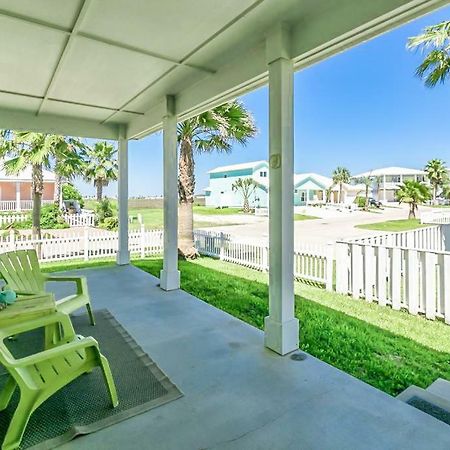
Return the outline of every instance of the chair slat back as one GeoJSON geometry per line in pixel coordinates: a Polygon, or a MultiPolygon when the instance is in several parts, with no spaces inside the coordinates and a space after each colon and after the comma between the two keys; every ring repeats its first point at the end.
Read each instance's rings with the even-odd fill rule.
{"type": "Polygon", "coordinates": [[[36,293],[45,291],[45,281],[40,269],[36,251],[31,249],[29,250],[20,250],[8,252],[0,254],[0,271],[8,286],[13,290],[20,292],[29,292],[36,293]]]}

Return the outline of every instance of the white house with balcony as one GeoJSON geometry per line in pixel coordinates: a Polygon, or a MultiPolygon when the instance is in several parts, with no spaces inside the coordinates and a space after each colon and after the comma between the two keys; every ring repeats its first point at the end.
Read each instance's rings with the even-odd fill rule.
{"type": "Polygon", "coordinates": [[[396,201],[396,193],[403,181],[412,180],[423,182],[428,182],[424,171],[416,169],[400,167],[386,167],[368,171],[352,176],[352,180],[357,181],[363,178],[369,177],[373,179],[373,188],[378,200],[384,202],[391,202],[396,201]]]}

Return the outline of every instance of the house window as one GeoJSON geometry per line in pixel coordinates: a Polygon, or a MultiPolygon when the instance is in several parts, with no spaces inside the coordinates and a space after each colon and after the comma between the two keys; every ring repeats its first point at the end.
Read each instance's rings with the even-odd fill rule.
{"type": "Polygon", "coordinates": [[[260,177],[267,177],[267,171],[260,171],[260,177]]]}
{"type": "Polygon", "coordinates": [[[227,175],[225,173],[224,178],[227,178],[227,175]]]}

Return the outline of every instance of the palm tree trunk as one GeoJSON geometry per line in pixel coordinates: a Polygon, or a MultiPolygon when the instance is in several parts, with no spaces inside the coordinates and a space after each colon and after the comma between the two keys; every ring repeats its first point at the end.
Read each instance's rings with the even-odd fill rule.
{"type": "Polygon", "coordinates": [[[59,206],[60,204],[61,193],[62,187],[62,177],[58,174],[56,172],[55,176],[54,199],[54,203],[59,206]]]}
{"type": "Polygon", "coordinates": [[[193,207],[195,183],[194,166],[192,143],[190,140],[186,139],[181,142],[180,148],[179,169],[178,192],[179,190],[179,204],[178,243],[180,251],[186,258],[194,258],[198,254],[194,246],[193,221],[193,207]]]}
{"type": "Polygon", "coordinates": [[[437,204],[436,203],[436,197],[437,185],[433,185],[433,205],[437,204]]]}
{"type": "Polygon", "coordinates": [[[243,212],[245,213],[249,213],[250,211],[249,199],[248,196],[244,196],[243,207],[243,212]]]}
{"type": "Polygon", "coordinates": [[[43,181],[43,172],[41,164],[33,164],[32,169],[32,186],[33,200],[32,223],[32,234],[39,239],[41,239],[41,224],[40,226],[41,211],[42,195],[44,186],[43,181]]]}
{"type": "Polygon", "coordinates": [[[343,185],[341,182],[340,184],[339,199],[339,203],[343,203],[343,185]]]}
{"type": "Polygon", "coordinates": [[[365,208],[364,206],[365,211],[368,211],[369,207],[369,199],[368,195],[369,187],[366,183],[365,194],[365,208]]]}
{"type": "Polygon", "coordinates": [[[97,200],[99,203],[102,199],[103,193],[103,184],[101,180],[96,180],[95,182],[96,190],[96,194],[97,200]]]}
{"type": "Polygon", "coordinates": [[[416,218],[415,213],[415,209],[416,207],[414,203],[410,203],[410,208],[409,212],[408,219],[414,219],[416,218]]]}

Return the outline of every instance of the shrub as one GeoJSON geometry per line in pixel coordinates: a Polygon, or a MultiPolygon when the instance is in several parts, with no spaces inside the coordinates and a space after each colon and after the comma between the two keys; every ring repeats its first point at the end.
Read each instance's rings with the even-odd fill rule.
{"type": "Polygon", "coordinates": [[[62,213],[57,204],[47,204],[42,207],[41,212],[41,227],[44,229],[49,229],[68,228],[69,226],[64,220],[62,213]]]}
{"type": "Polygon", "coordinates": [[[355,202],[359,208],[364,208],[365,206],[365,197],[358,196],[357,198],[356,196],[355,202]]]}
{"type": "Polygon", "coordinates": [[[63,200],[77,200],[79,203],[81,208],[85,207],[84,206],[84,201],[82,196],[78,189],[76,187],[69,183],[62,185],[62,190],[63,200]]]}
{"type": "Polygon", "coordinates": [[[118,229],[118,217],[107,217],[102,224],[101,223],[102,228],[113,231],[118,229]]]}
{"type": "Polygon", "coordinates": [[[113,217],[114,213],[112,206],[112,205],[109,199],[105,198],[96,205],[95,214],[96,212],[97,221],[99,224],[103,224],[105,220],[105,219],[113,217]]]}

